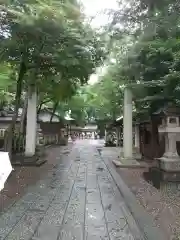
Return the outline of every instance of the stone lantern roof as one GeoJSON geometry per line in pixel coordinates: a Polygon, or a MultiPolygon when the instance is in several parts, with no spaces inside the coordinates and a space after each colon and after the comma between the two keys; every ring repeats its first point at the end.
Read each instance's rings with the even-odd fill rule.
{"type": "Polygon", "coordinates": [[[153,115],[158,115],[163,117],[164,116],[180,116],[180,108],[176,107],[174,103],[169,103],[167,104],[163,107],[159,109],[155,112],[154,111],[153,115]]]}

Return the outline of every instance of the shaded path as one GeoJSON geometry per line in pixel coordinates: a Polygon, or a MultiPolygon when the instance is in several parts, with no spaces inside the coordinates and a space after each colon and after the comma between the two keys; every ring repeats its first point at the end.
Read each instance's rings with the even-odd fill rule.
{"type": "Polygon", "coordinates": [[[73,147],[69,154],[58,154],[59,164],[49,173],[47,177],[41,180],[34,186],[29,188],[27,193],[14,205],[5,213],[0,217],[0,239],[17,240],[21,239],[26,240],[85,240],[113,240],[117,239],[126,240],[139,240],[143,239],[132,216],[127,209],[123,199],[104,162],[98,152],[96,146],[97,141],[86,141],[78,141],[73,147]]]}

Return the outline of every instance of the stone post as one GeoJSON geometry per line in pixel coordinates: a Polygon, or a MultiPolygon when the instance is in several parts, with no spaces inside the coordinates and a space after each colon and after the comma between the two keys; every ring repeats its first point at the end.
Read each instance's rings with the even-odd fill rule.
{"type": "Polygon", "coordinates": [[[139,125],[135,125],[134,127],[135,141],[133,155],[135,159],[140,160],[142,158],[142,154],[140,152],[140,138],[139,125]]]}
{"type": "Polygon", "coordinates": [[[31,94],[31,91],[29,91],[28,100],[27,116],[26,133],[26,141],[25,152],[25,156],[30,157],[34,156],[36,147],[36,135],[37,129],[37,95],[36,91],[33,91],[31,94]]]}
{"type": "Polygon", "coordinates": [[[124,93],[124,109],[123,126],[123,157],[128,159],[132,159],[133,157],[133,141],[132,124],[132,93],[130,89],[129,88],[125,88],[124,93]]]}
{"type": "Polygon", "coordinates": [[[139,125],[135,125],[135,148],[140,149],[140,140],[139,129],[139,125]]]}
{"type": "Polygon", "coordinates": [[[107,141],[107,130],[105,130],[105,144],[107,141]]]}

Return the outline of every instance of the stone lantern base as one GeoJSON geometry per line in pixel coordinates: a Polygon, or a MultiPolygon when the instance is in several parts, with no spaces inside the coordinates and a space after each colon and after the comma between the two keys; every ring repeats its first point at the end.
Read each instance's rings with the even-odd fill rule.
{"type": "Polygon", "coordinates": [[[160,189],[162,181],[163,182],[180,182],[180,159],[177,157],[172,158],[166,157],[161,157],[163,158],[156,159],[156,166],[149,168],[149,171],[144,173],[144,177],[147,181],[151,181],[154,187],[155,187],[158,189],[160,189]]]}
{"type": "Polygon", "coordinates": [[[180,160],[177,156],[177,158],[171,158],[171,159],[166,157],[162,157],[162,158],[157,159],[157,167],[165,171],[171,172],[178,171],[180,172],[180,160]]]}

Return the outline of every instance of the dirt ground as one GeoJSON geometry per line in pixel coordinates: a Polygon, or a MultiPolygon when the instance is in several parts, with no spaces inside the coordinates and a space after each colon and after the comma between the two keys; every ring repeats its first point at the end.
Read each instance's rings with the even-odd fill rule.
{"type": "MultiPolygon", "coordinates": [[[[46,159],[48,159],[48,161],[43,165],[39,167],[15,167],[8,180],[5,185],[5,187],[0,193],[0,212],[1,212],[6,209],[12,205],[23,195],[26,190],[28,186],[34,185],[37,181],[41,179],[52,170],[54,166],[58,163],[58,159],[56,159],[55,155],[56,157],[59,151],[60,153],[60,148],[58,147],[50,147],[46,149],[46,159]]],[[[68,151],[68,147],[61,146],[61,150],[64,151],[68,151]]],[[[71,147],[71,145],[68,146],[71,147]]]]}

